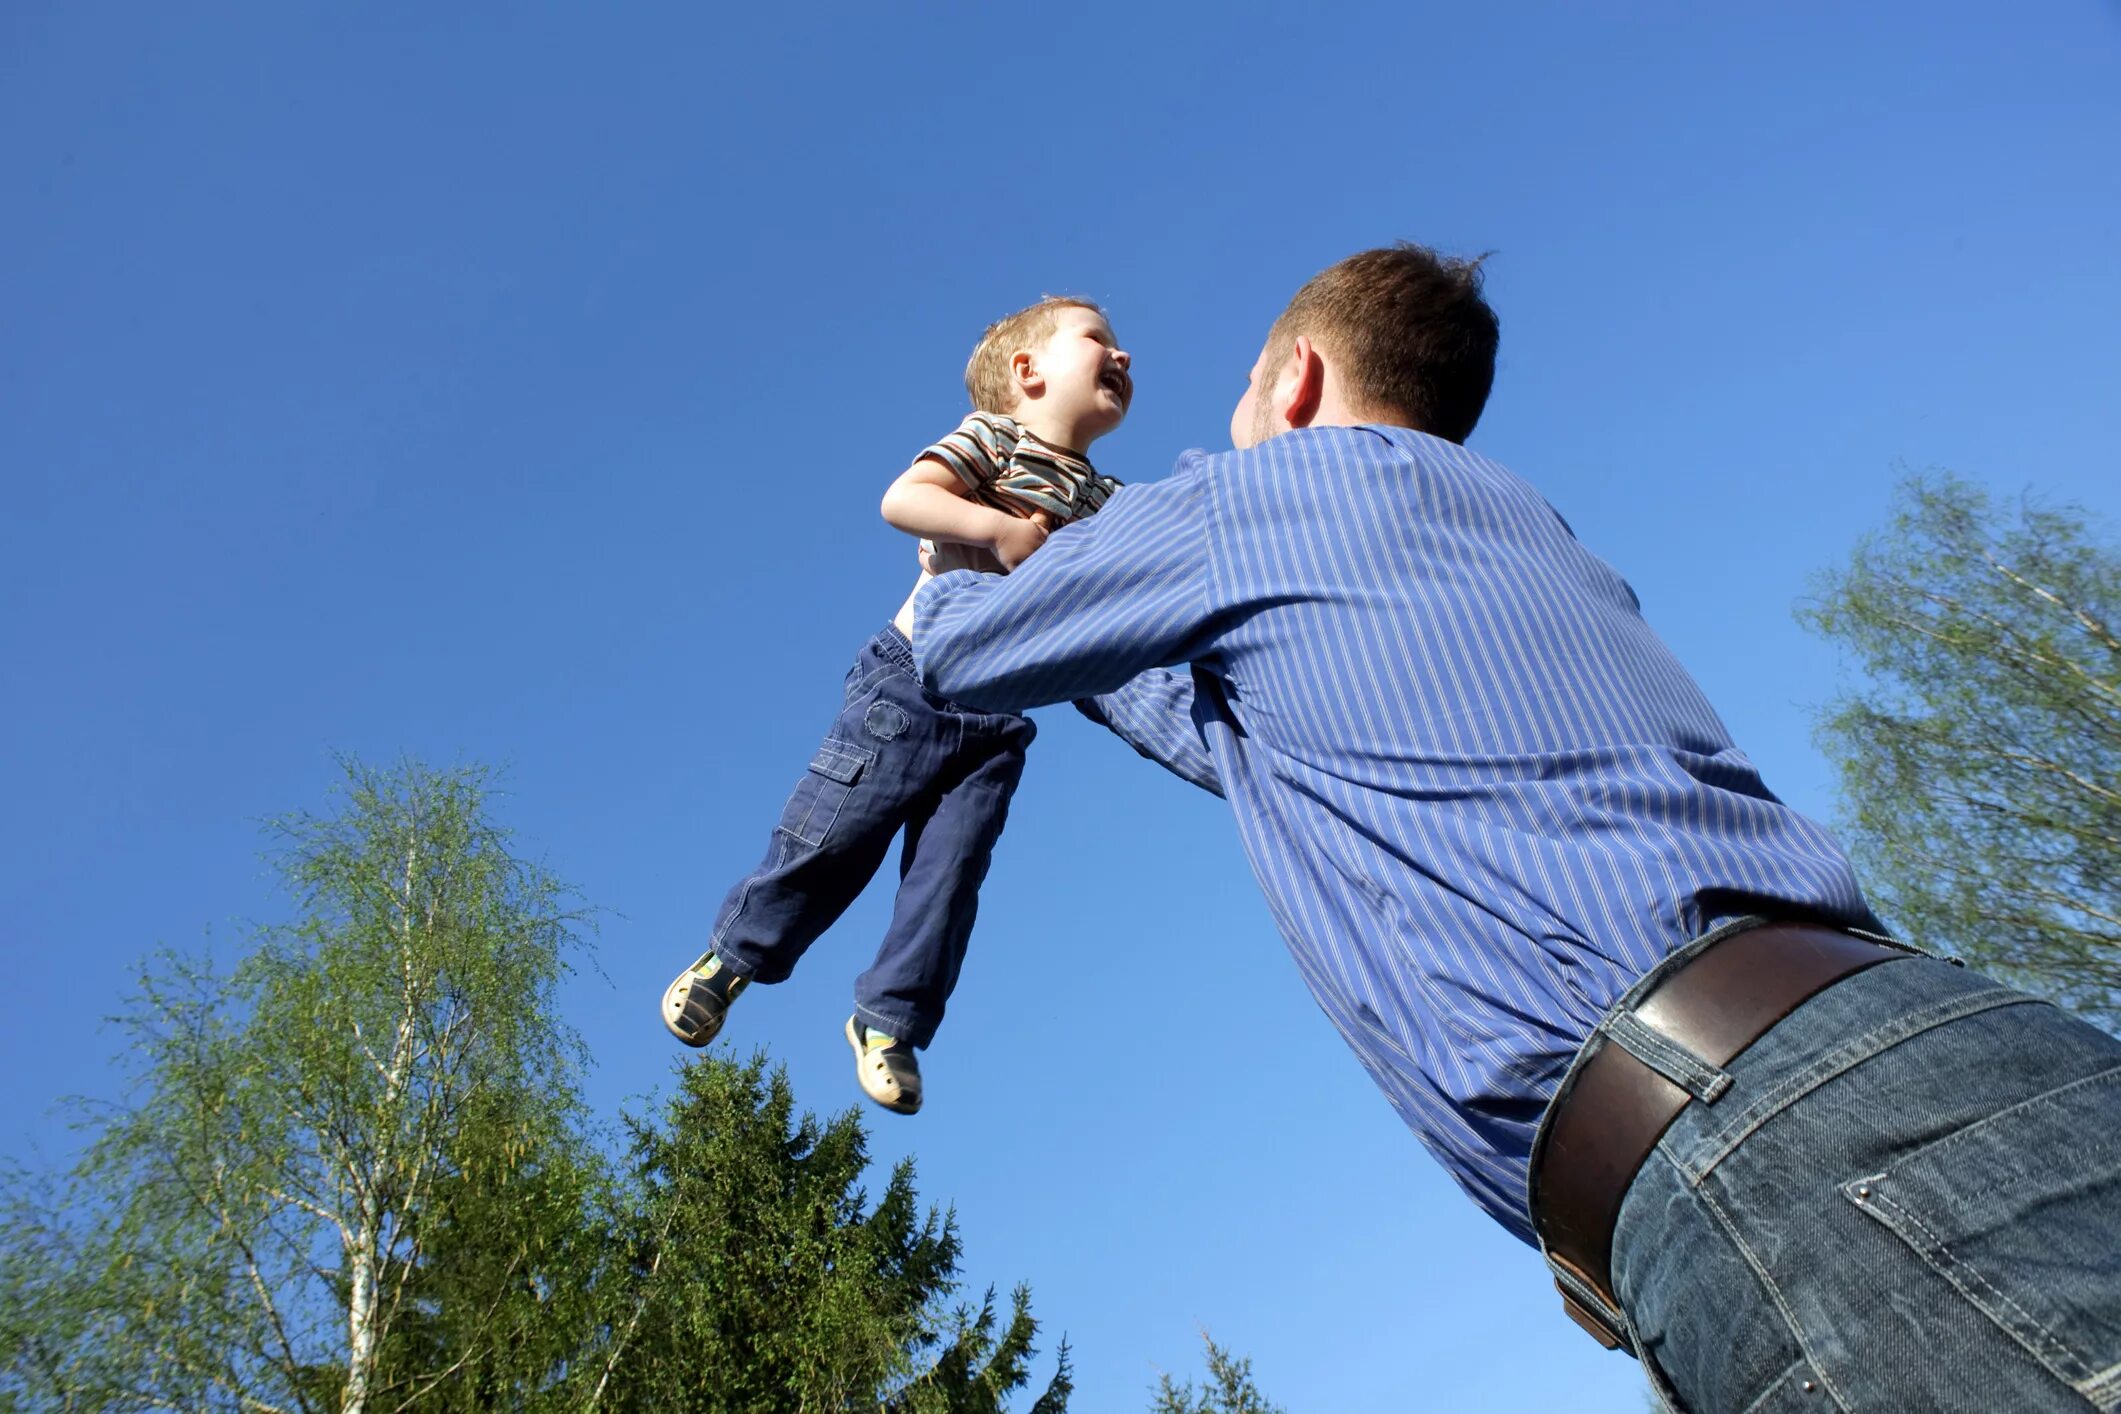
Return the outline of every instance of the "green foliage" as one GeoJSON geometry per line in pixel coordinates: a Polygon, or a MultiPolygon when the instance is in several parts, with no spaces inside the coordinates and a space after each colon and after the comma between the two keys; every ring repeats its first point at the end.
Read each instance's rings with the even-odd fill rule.
{"type": "Polygon", "coordinates": [[[1945,949],[2062,1002],[2110,1028],[2121,1020],[2121,603],[2121,555],[2092,539],[2080,514],[2025,505],[2009,515],[1963,479],[1930,475],[1905,482],[1890,529],[1861,542],[1848,569],[1823,578],[1800,619],[1847,650],[1865,675],[1862,689],[1833,703],[1820,722],[1820,739],[1840,770],[1854,852],[1884,914],[1916,942],[1945,949]]]}
{"type": "MultiPolygon", "coordinates": [[[[628,1259],[625,1275],[604,1282],[605,1324],[614,1332],[586,1398],[588,1405],[634,1410],[697,1409],[747,1411],[884,1409],[897,1414],[968,1414],[1005,1409],[1004,1397],[1027,1382],[1035,1325],[1022,1287],[1000,1335],[991,1290],[977,1313],[944,1311],[961,1249],[953,1218],[918,1207],[910,1161],[897,1166],[873,1208],[859,1184],[868,1164],[865,1132],[853,1109],[824,1122],[797,1114],[785,1074],[756,1057],[746,1066],[705,1057],[687,1066],[661,1123],[631,1120],[630,1179],[615,1221],[628,1259]]],[[[1054,1414],[1066,1407],[1066,1349],[1040,1409],[1054,1414]]]]}
{"type": "Polygon", "coordinates": [[[12,1392],[64,1408],[396,1408],[417,1397],[431,1407],[480,1382],[533,1386],[553,1357],[539,1284],[565,1289],[569,1218],[595,1171],[576,1134],[576,1046],[551,1007],[578,921],[559,884],[509,853],[505,836],[484,817],[484,774],[408,767],[384,774],[347,762],[344,812],[279,821],[280,871],[299,908],[294,924],[266,930],[230,975],[175,955],[143,974],[121,1022],[138,1082],[132,1102],[88,1120],[97,1136],[58,1200],[15,1212],[7,1230],[8,1303],[18,1281],[49,1293],[49,1307],[5,1349],[12,1392]],[[447,1349],[446,1363],[414,1354],[447,1349]]]}
{"type": "MultiPolygon", "coordinates": [[[[1022,1287],[1003,1322],[990,1293],[977,1310],[949,1307],[961,1245],[952,1219],[918,1206],[910,1165],[900,1165],[873,1208],[859,1186],[868,1155],[858,1115],[797,1116],[784,1074],[707,1057],[686,1066],[660,1123],[634,1121],[622,1163],[593,1145],[578,1088],[579,1046],[554,1005],[582,917],[551,877],[514,856],[486,813],[484,773],[406,766],[385,774],[348,762],[344,811],[280,822],[281,870],[298,907],[293,924],[260,932],[254,950],[226,975],[190,958],[163,957],[122,1016],[138,1084],[129,1103],[88,1116],[95,1138],[80,1166],[62,1177],[15,1174],[0,1214],[0,1409],[327,1411],[890,1411],[895,1414],[987,1414],[1029,1381],[1035,1325],[1022,1287]]],[[[1063,1414],[1069,1385],[1066,1348],[1033,1414],[1063,1414]]]]}
{"type": "Polygon", "coordinates": [[[1197,1390],[1192,1380],[1177,1386],[1168,1375],[1161,1375],[1151,1414],[1285,1414],[1280,1407],[1267,1401],[1252,1379],[1250,1358],[1237,1359],[1203,1332],[1208,1376],[1197,1390]]]}

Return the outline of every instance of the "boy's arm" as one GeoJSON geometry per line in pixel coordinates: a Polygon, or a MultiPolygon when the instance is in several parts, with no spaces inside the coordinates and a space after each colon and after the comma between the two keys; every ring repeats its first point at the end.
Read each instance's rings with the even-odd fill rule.
{"type": "Polygon", "coordinates": [[[881,511],[885,520],[896,528],[919,537],[974,546],[992,552],[1006,569],[1014,569],[1044,542],[1048,530],[1041,520],[1020,518],[970,500],[964,483],[951,469],[935,458],[923,457],[893,482],[883,497],[881,511]]]}
{"type": "Polygon", "coordinates": [[[1195,681],[1189,673],[1168,669],[1151,669],[1110,693],[1077,700],[1074,705],[1084,716],[1113,732],[1143,756],[1192,784],[1220,797],[1224,795],[1220,778],[1194,715],[1195,681]]]}
{"type": "Polygon", "coordinates": [[[1148,669],[1192,661],[1212,654],[1217,626],[1211,601],[1206,480],[1190,457],[1165,481],[1124,487],[1094,516],[1056,531],[1047,548],[1006,578],[957,572],[930,581],[915,597],[915,652],[924,683],[945,695],[989,710],[1014,710],[1114,692],[1148,669]]]}

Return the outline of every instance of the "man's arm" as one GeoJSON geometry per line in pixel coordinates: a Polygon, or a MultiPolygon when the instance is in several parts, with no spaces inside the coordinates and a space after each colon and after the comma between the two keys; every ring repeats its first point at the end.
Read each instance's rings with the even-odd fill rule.
{"type": "MultiPolygon", "coordinates": [[[[1074,705],[1086,718],[1114,733],[1139,753],[1189,782],[1220,797],[1223,793],[1219,776],[1193,716],[1195,682],[1187,671],[1158,668],[1141,674],[1114,691],[1094,698],[1078,699],[1074,705]]],[[[991,554],[956,542],[946,541],[924,546],[922,565],[929,573],[940,575],[959,568],[999,574],[1001,567],[991,554]]]]}
{"type": "Polygon", "coordinates": [[[1209,557],[1207,489],[1194,457],[1163,482],[1126,486],[1096,515],[1055,532],[1041,551],[1004,578],[955,571],[922,587],[915,601],[914,651],[925,683],[944,695],[984,708],[1007,711],[1114,692],[1148,669],[1191,661],[1212,651],[1215,628],[1209,557]]]}
{"type": "Polygon", "coordinates": [[[1220,797],[1224,795],[1219,775],[1194,718],[1195,683],[1187,672],[1153,668],[1108,694],[1076,700],[1075,706],[1084,716],[1113,732],[1143,756],[1192,784],[1220,797]]]}

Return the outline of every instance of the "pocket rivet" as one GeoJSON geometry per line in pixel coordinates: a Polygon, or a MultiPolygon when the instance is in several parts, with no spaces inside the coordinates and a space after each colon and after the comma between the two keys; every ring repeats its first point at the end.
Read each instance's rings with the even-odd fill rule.
{"type": "Polygon", "coordinates": [[[1812,1380],[1807,1379],[1802,1382],[1801,1387],[1802,1391],[1807,1393],[1814,1392],[1816,1387],[1812,1380]]]}
{"type": "Polygon", "coordinates": [[[1870,1189],[1866,1186],[1859,1186],[1856,1192],[1856,1198],[1860,1201],[1867,1199],[1870,1195],[1870,1189]]]}

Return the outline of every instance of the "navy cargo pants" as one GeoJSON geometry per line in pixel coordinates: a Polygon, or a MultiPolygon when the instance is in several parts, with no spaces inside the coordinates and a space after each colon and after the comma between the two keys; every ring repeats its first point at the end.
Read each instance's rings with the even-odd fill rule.
{"type": "Polygon", "coordinates": [[[868,1027],[924,1048],[932,1040],[956,983],[976,916],[978,896],[1037,727],[1021,714],[978,712],[930,693],[918,683],[909,641],[893,626],[866,643],[847,677],[842,708],[782,811],[761,865],[731,889],[716,920],[710,947],[736,974],[764,984],[785,980],[807,948],[833,924],[876,874],[895,835],[904,830],[899,886],[892,918],[872,964],[855,984],[855,1015],[868,1027]]]}

